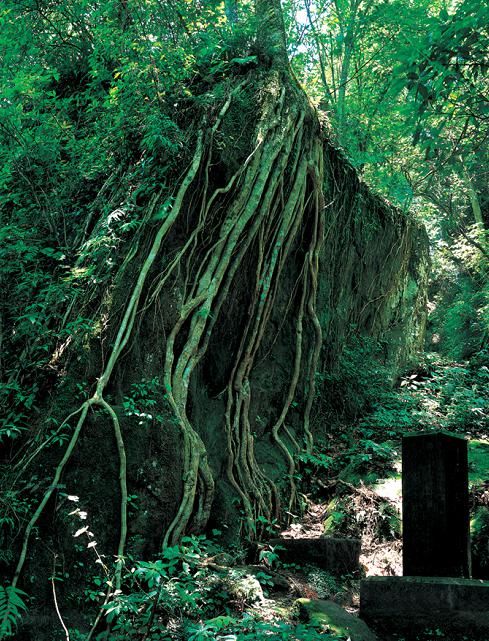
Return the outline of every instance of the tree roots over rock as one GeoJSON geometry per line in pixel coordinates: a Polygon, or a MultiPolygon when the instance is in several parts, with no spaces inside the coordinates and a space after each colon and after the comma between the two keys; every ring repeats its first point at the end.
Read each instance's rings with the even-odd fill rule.
{"type": "MultiPolygon", "coordinates": [[[[193,157],[173,194],[160,192],[152,198],[143,228],[147,240],[137,233],[122,264],[113,289],[127,288],[128,274],[133,280],[122,317],[114,312],[105,324],[105,334],[111,342],[109,357],[104,360],[92,395],[67,418],[77,417],[78,421],[49,486],[27,526],[13,582],[16,586],[26,558],[31,534],[59,482],[74,451],[90,411],[99,406],[107,416],[114,433],[119,457],[120,531],[114,588],[119,588],[127,533],[127,464],[120,412],[106,392],[114,387],[114,370],[130,353],[143,317],[158,300],[173,293],[178,303],[172,311],[172,323],[161,351],[165,399],[180,433],[183,484],[178,508],[163,535],[163,546],[175,545],[185,532],[201,530],[208,521],[214,496],[216,471],[211,469],[204,441],[189,412],[189,387],[192,376],[204,359],[229,302],[230,295],[239,288],[244,309],[233,331],[235,339],[228,369],[222,430],[227,454],[226,475],[242,504],[247,532],[252,537],[258,515],[270,520],[280,515],[284,496],[289,512],[296,501],[294,453],[299,448],[310,451],[313,443],[310,421],[322,335],[316,310],[319,258],[324,236],[323,165],[323,144],[317,115],[300,89],[284,73],[251,73],[245,80],[230,87],[218,113],[206,111],[196,130],[193,157]],[[271,428],[271,438],[286,461],[290,489],[280,496],[277,487],[257,463],[250,410],[254,389],[251,373],[261,353],[277,297],[288,302],[285,311],[295,335],[289,383],[271,428]],[[294,437],[285,423],[300,385],[303,392],[302,430],[304,446],[296,429],[294,437]],[[246,102],[248,113],[256,113],[253,125],[243,123],[243,138],[229,136],[246,102]],[[283,279],[287,260],[297,265],[293,279],[283,279]]],[[[17,466],[21,475],[40,453],[42,447],[25,455],[17,466]]]]}

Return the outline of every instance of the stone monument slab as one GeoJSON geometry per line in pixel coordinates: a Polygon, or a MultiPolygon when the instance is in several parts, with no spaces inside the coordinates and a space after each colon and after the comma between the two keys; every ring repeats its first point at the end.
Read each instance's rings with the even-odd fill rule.
{"type": "Polygon", "coordinates": [[[470,545],[467,442],[464,438],[443,432],[430,432],[403,437],[402,445],[403,533],[403,576],[458,577],[470,577],[470,545]]]}

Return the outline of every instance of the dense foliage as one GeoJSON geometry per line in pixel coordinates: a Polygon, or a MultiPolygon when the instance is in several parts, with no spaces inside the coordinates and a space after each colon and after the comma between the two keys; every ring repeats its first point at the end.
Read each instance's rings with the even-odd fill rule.
{"type": "MultiPolygon", "coordinates": [[[[5,584],[0,589],[0,638],[13,636],[27,609],[29,585],[9,583],[25,530],[30,524],[42,491],[59,493],[59,501],[72,501],[60,482],[25,472],[41,451],[49,463],[60,459],[77,423],[59,412],[45,413],[53,389],[83,405],[91,395],[88,385],[67,373],[90,371],[97,344],[104,363],[115,338],[106,334],[109,317],[122,318],[123,302],[117,297],[139,248],[145,245],[144,224],[160,224],[173,206],[172,191],[191,159],[201,125],[211,130],[230,91],[228,83],[271,64],[258,45],[254,3],[211,0],[4,0],[0,8],[0,407],[0,462],[3,470],[0,497],[0,563],[5,584]]],[[[294,489],[320,496],[325,484],[340,479],[348,485],[372,481],[393,466],[402,432],[436,428],[487,438],[489,414],[489,199],[487,166],[489,138],[489,7],[486,0],[462,0],[451,3],[427,0],[287,0],[282,3],[292,71],[326,121],[329,134],[370,188],[425,223],[430,237],[432,260],[428,354],[404,373],[384,361],[385,346],[349,328],[341,359],[327,374],[317,372],[308,384],[314,394],[311,421],[327,426],[322,441],[290,458],[294,489]]],[[[249,603],[230,603],[225,581],[216,580],[207,560],[224,551],[205,538],[186,537],[180,545],[168,545],[156,559],[118,558],[109,562],[100,555],[81,508],[74,505],[73,519],[80,519],[77,577],[85,574],[89,585],[82,596],[71,591],[69,578],[55,554],[51,585],[71,610],[81,610],[80,628],[71,628],[71,639],[174,639],[294,639],[306,641],[337,636],[293,618],[267,620],[244,613],[249,603]]],[[[142,374],[122,396],[121,415],[140,425],[176,425],[162,379],[142,374]]],[[[237,120],[212,142],[219,150],[241,146],[240,132],[253,117],[248,95],[239,104],[237,120]]],[[[361,525],[339,498],[330,512],[329,531],[361,535],[361,525]]],[[[399,537],[398,517],[389,510],[381,514],[381,539],[399,537]]],[[[484,549],[489,520],[484,509],[476,513],[477,545],[484,549]]],[[[277,525],[262,516],[250,527],[264,536],[277,525]]],[[[138,512],[138,496],[128,495],[124,507],[138,512]]],[[[266,590],[269,579],[265,571],[259,581],[266,590]]],[[[181,326],[199,324],[197,316],[181,326]]]]}
{"type": "Polygon", "coordinates": [[[365,2],[358,0],[313,3],[291,2],[290,43],[292,62],[321,108],[326,109],[332,120],[334,134],[347,151],[353,163],[369,182],[390,200],[416,212],[426,224],[431,238],[434,267],[432,298],[436,309],[433,315],[433,331],[442,342],[440,349],[454,359],[467,357],[487,347],[488,323],[488,252],[487,227],[489,223],[487,165],[489,137],[488,76],[488,3],[468,0],[447,6],[444,2],[365,2]]]}

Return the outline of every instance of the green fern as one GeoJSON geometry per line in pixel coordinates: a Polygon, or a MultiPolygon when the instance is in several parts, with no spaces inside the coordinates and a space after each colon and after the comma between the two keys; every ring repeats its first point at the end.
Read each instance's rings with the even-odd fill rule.
{"type": "Polygon", "coordinates": [[[11,586],[4,587],[0,585],[0,639],[7,639],[13,635],[21,618],[27,607],[24,601],[24,597],[28,595],[24,592],[15,587],[11,586]]]}

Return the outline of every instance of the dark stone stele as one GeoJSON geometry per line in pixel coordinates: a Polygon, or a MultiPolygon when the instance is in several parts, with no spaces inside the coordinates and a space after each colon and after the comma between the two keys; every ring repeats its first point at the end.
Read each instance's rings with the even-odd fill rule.
{"type": "Polygon", "coordinates": [[[402,444],[403,536],[403,576],[458,577],[470,577],[470,549],[467,441],[463,438],[442,432],[429,432],[404,437],[402,444]]]}
{"type": "Polygon", "coordinates": [[[273,546],[279,546],[283,548],[279,553],[280,558],[285,561],[299,564],[303,562],[312,563],[334,575],[353,574],[359,572],[359,560],[361,545],[360,540],[351,538],[322,537],[317,539],[307,538],[299,538],[293,539],[279,538],[271,539],[269,543],[273,546]]]}

